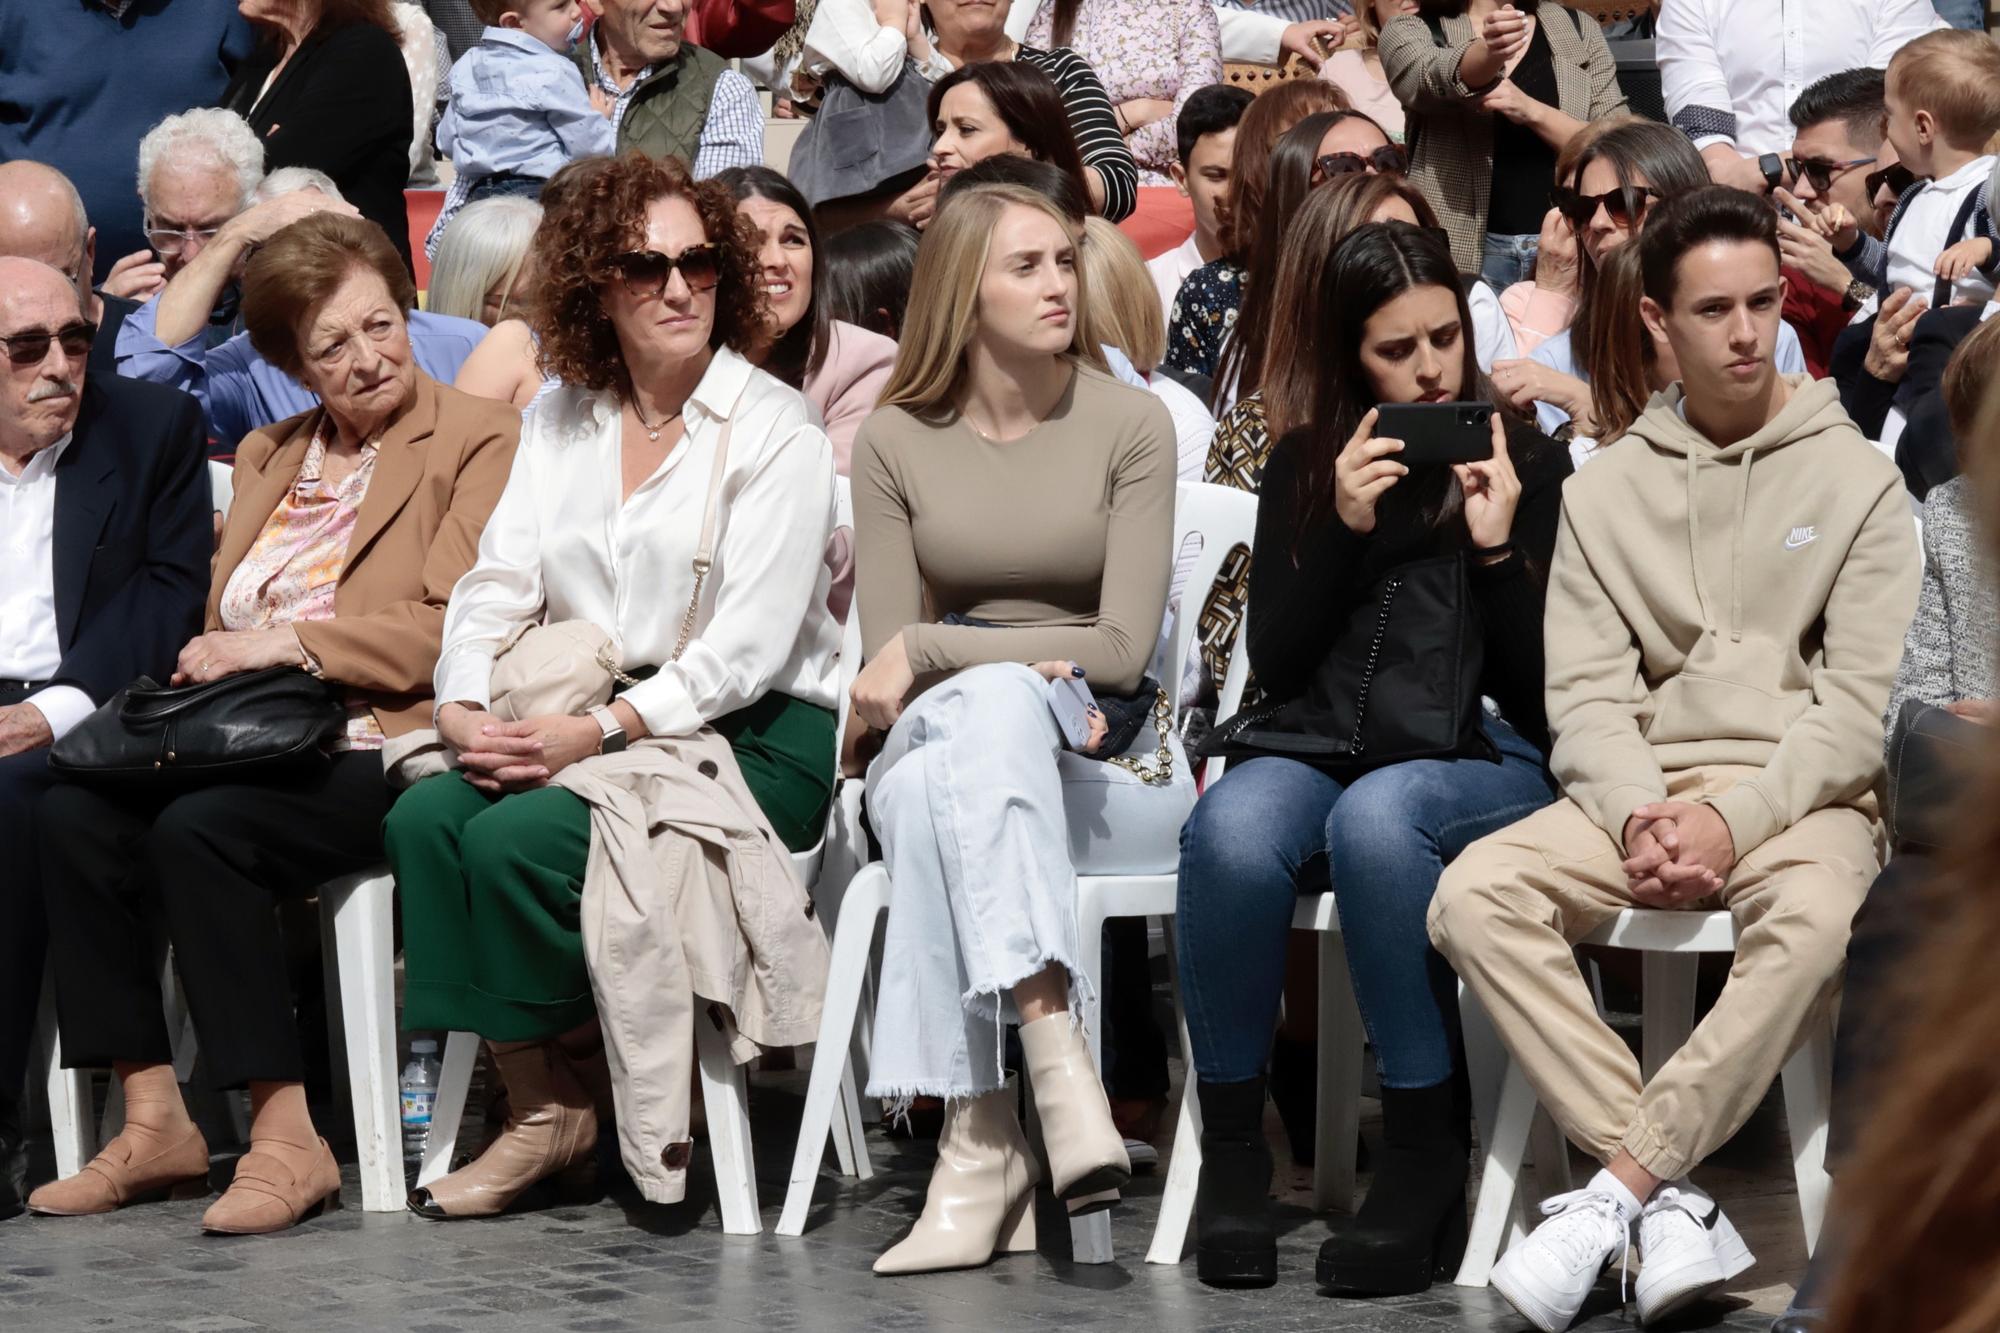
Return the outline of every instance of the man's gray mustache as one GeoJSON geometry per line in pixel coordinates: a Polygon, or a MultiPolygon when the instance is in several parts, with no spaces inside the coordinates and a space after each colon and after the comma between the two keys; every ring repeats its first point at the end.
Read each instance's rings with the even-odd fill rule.
{"type": "Polygon", "coordinates": [[[52,398],[75,396],[78,391],[76,384],[71,381],[43,381],[30,391],[28,402],[32,404],[52,398]]]}

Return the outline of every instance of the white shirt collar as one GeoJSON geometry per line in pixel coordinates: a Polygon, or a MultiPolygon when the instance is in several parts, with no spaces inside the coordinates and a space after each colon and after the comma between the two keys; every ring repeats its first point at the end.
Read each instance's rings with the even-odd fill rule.
{"type": "Polygon", "coordinates": [[[1990,156],[1982,156],[1969,162],[1948,176],[1934,180],[1931,188],[1935,191],[1950,192],[1954,193],[1985,180],[1993,169],[1994,159],[1990,156]]]}
{"type": "Polygon", "coordinates": [[[31,456],[18,475],[0,467],[0,481],[12,485],[24,485],[48,476],[53,470],[73,438],[73,432],[67,432],[58,440],[31,456]]]}
{"type": "MultiPolygon", "coordinates": [[[[687,402],[698,407],[707,420],[726,420],[740,401],[745,387],[757,369],[742,356],[725,345],[715,349],[701,378],[689,395],[687,402]]],[[[621,396],[614,390],[603,390],[590,395],[584,404],[590,429],[598,429],[622,412],[621,396]]]]}

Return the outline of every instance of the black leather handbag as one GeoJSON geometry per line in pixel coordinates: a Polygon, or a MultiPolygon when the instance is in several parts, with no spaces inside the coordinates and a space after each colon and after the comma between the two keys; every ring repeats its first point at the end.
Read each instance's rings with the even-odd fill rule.
{"type": "Polygon", "coordinates": [[[1247,710],[1217,725],[1198,747],[1199,758],[1282,756],[1347,775],[1415,758],[1498,757],[1481,728],[1480,679],[1484,654],[1463,555],[1454,554],[1402,564],[1381,577],[1357,604],[1305,692],[1296,698],[1247,710]]]}
{"type": "Polygon", "coordinates": [[[1916,699],[1905,699],[1891,727],[1887,752],[1887,820],[1892,846],[1898,850],[1921,851],[1942,849],[1964,825],[1961,807],[1982,752],[1994,742],[1993,728],[1916,699]]]}
{"type": "Polygon", "coordinates": [[[328,764],[326,745],[343,729],[346,713],[332,686],[296,667],[275,667],[181,687],[163,687],[145,676],[122,690],[53,745],[48,766],[60,778],[88,785],[177,790],[221,781],[252,782],[309,774],[328,764]]]}

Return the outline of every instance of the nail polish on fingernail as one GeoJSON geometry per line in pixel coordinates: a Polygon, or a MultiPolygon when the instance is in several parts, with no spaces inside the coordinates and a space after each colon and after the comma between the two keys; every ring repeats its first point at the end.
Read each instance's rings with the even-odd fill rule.
{"type": "Polygon", "coordinates": [[[1072,675],[1079,678],[1085,676],[1085,669],[1079,665],[1073,665],[1072,670],[1072,675]]]}

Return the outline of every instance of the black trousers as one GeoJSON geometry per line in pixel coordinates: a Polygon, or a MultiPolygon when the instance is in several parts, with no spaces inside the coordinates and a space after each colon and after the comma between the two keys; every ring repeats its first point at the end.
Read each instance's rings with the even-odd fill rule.
{"type": "Polygon", "coordinates": [[[209,1075],[217,1088],[238,1088],[251,1081],[301,1081],[304,1074],[276,902],[383,861],[381,825],[393,798],[377,752],[346,752],[312,780],[260,785],[218,784],[167,800],[114,796],[69,784],[53,785],[39,807],[43,877],[65,1065],[96,1068],[116,1061],[167,1062],[172,1051],[160,1004],[156,922],[163,920],[209,1075]]]}
{"type": "MultiPolygon", "coordinates": [[[[28,1056],[39,1000],[47,938],[36,849],[36,804],[50,783],[46,748],[0,758],[0,1123],[8,1120],[8,1111],[24,1089],[28,1056]]],[[[20,703],[30,692],[13,685],[0,685],[0,707],[20,703]]]]}
{"type": "Polygon", "coordinates": [[[1850,1152],[1866,1129],[1879,1075],[1885,1073],[1911,1035],[1901,995],[1927,924],[1934,918],[1927,901],[1937,866],[1934,856],[1905,852],[1894,857],[1877,877],[1855,917],[1848,948],[1843,996],[1836,1028],[1827,1154],[1831,1167],[1850,1152]]]}

